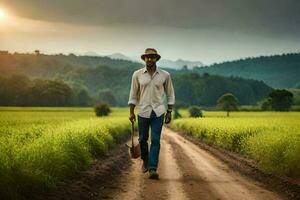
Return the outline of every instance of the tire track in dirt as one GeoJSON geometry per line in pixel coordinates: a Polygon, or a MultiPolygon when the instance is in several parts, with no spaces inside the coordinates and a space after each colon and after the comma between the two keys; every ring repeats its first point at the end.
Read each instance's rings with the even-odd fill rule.
{"type": "Polygon", "coordinates": [[[180,172],[180,168],[177,163],[174,156],[174,151],[172,147],[166,140],[164,135],[163,134],[161,145],[163,150],[162,153],[164,153],[164,157],[165,159],[160,162],[162,164],[163,161],[162,170],[163,168],[164,172],[162,175],[161,179],[166,180],[168,189],[169,199],[176,200],[186,200],[188,199],[185,194],[183,188],[182,175],[180,172]]]}
{"type": "Polygon", "coordinates": [[[177,156],[175,156],[175,161],[179,167],[180,172],[182,175],[182,179],[181,179],[184,191],[190,200],[197,200],[200,198],[204,200],[215,199],[217,199],[217,197],[214,193],[214,191],[208,186],[210,185],[205,184],[206,180],[205,181],[206,178],[201,177],[198,173],[198,172],[190,157],[183,153],[183,149],[168,136],[166,140],[170,145],[174,151],[173,154],[177,156]]]}
{"type": "Polygon", "coordinates": [[[172,146],[176,149],[177,160],[185,164],[190,165],[190,169],[182,167],[183,173],[192,174],[192,178],[197,182],[197,189],[185,189],[191,199],[244,199],[254,200],[257,199],[283,199],[276,194],[261,187],[261,184],[239,174],[235,172],[217,159],[191,142],[186,140],[175,132],[167,128],[164,128],[164,132],[172,146]],[[202,190],[202,188],[206,188],[209,193],[201,195],[198,190],[202,190]]]}
{"type": "Polygon", "coordinates": [[[200,199],[207,200],[227,199],[234,200],[234,199],[253,200],[264,199],[273,200],[284,199],[276,194],[263,188],[261,183],[255,181],[245,176],[241,175],[230,168],[224,163],[209,153],[181,136],[167,127],[163,127],[162,133],[158,172],[160,176],[159,180],[148,179],[148,173],[145,174],[141,172],[142,161],[140,159],[132,160],[132,164],[130,168],[121,174],[116,189],[102,199],[131,200],[164,200],[168,199],[173,200],[196,200],[200,199]]]}

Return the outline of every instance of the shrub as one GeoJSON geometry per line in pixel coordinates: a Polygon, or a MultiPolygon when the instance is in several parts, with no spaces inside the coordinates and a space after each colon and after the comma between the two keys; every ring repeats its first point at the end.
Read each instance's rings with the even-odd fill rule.
{"type": "Polygon", "coordinates": [[[191,106],[190,105],[189,110],[190,117],[203,117],[201,109],[201,107],[197,106],[191,106]]]}
{"type": "Polygon", "coordinates": [[[108,104],[107,103],[99,102],[101,103],[97,103],[94,108],[94,110],[96,114],[96,116],[107,116],[111,111],[111,110],[108,104]]]}

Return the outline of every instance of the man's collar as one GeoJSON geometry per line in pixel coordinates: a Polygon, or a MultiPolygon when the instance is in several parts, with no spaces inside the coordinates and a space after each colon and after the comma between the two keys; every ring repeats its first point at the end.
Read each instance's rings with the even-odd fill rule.
{"type": "Polygon", "coordinates": [[[146,65],[143,69],[143,73],[145,73],[147,70],[146,65]]]}
{"type": "MultiPolygon", "coordinates": [[[[147,72],[147,68],[146,65],[143,69],[143,73],[147,72]]],[[[160,73],[160,70],[158,66],[156,66],[156,71],[154,71],[160,73]]]]}

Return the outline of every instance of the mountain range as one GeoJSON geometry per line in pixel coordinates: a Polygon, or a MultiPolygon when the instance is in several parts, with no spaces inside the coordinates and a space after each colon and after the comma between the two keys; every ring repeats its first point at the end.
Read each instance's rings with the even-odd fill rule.
{"type": "MultiPolygon", "coordinates": [[[[200,61],[192,61],[180,59],[175,60],[166,59],[162,58],[157,62],[157,66],[166,68],[177,69],[175,70],[182,69],[185,65],[187,68],[188,69],[192,69],[195,67],[201,67],[205,65],[200,61]]],[[[115,54],[105,55],[113,59],[126,60],[136,62],[143,63],[143,62],[140,57],[133,57],[127,56],[121,53],[113,53],[115,54]]],[[[95,53],[97,52],[88,52],[84,54],[90,56],[100,56],[102,55],[95,53]]]]}

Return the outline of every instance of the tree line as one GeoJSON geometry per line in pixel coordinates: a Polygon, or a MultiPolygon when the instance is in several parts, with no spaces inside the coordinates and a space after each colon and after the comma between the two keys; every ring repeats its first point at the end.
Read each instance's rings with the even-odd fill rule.
{"type": "Polygon", "coordinates": [[[205,73],[201,75],[197,73],[189,72],[179,74],[174,74],[173,78],[176,97],[176,104],[184,106],[193,105],[211,106],[215,106],[217,101],[219,97],[226,93],[232,93],[238,98],[241,105],[253,105],[260,100],[269,94],[272,90],[272,88],[266,85],[263,81],[251,80],[247,80],[242,78],[236,77],[224,77],[217,75],[212,75],[205,73]]]}
{"type": "Polygon", "coordinates": [[[38,79],[30,80],[27,76],[23,75],[12,75],[8,77],[0,77],[0,105],[3,106],[85,106],[90,105],[92,99],[89,96],[86,90],[75,91],[68,85],[62,81],[56,80],[38,79]]]}
{"type": "Polygon", "coordinates": [[[237,76],[245,78],[249,78],[258,80],[262,80],[268,85],[274,88],[280,89],[287,88],[296,88],[299,86],[300,66],[300,53],[289,53],[287,54],[255,57],[242,59],[231,61],[219,63],[215,63],[209,66],[203,67],[195,67],[194,71],[202,74],[206,72],[211,74],[215,74],[223,76],[237,76]]]}
{"type": "MultiPolygon", "coordinates": [[[[3,106],[90,106],[98,102],[105,102],[112,106],[126,106],[127,104],[130,86],[130,80],[131,74],[127,75],[125,80],[119,75],[112,79],[108,79],[114,75],[110,70],[97,72],[93,71],[93,73],[83,74],[83,79],[77,79],[65,80],[60,78],[54,79],[43,79],[39,78],[31,79],[22,74],[15,74],[5,77],[0,75],[0,105],[3,106]],[[117,80],[118,77],[121,79],[117,80]]],[[[172,76],[174,88],[176,96],[176,104],[183,107],[191,105],[211,106],[215,106],[218,98],[225,93],[230,92],[234,94],[239,100],[240,104],[247,105],[254,104],[269,94],[272,89],[260,81],[242,79],[237,77],[226,78],[221,76],[205,74],[201,75],[194,73],[184,73],[180,74],[175,74],[172,76]]]]}
{"type": "MultiPolygon", "coordinates": [[[[143,64],[128,61],[111,59],[107,57],[96,57],[68,55],[45,55],[40,53],[32,54],[24,54],[3,52],[0,56],[0,83],[0,105],[51,106],[90,106],[99,101],[104,101],[113,106],[127,106],[132,73],[143,66],[143,64]]],[[[226,77],[219,75],[214,75],[206,72],[200,73],[196,70],[174,70],[166,68],[161,68],[170,72],[175,90],[176,104],[184,106],[192,105],[211,106],[215,106],[218,98],[225,93],[229,92],[235,95],[239,100],[241,105],[253,105],[264,97],[268,95],[272,88],[267,85],[262,81],[238,77],[233,75],[226,77]]]]}

